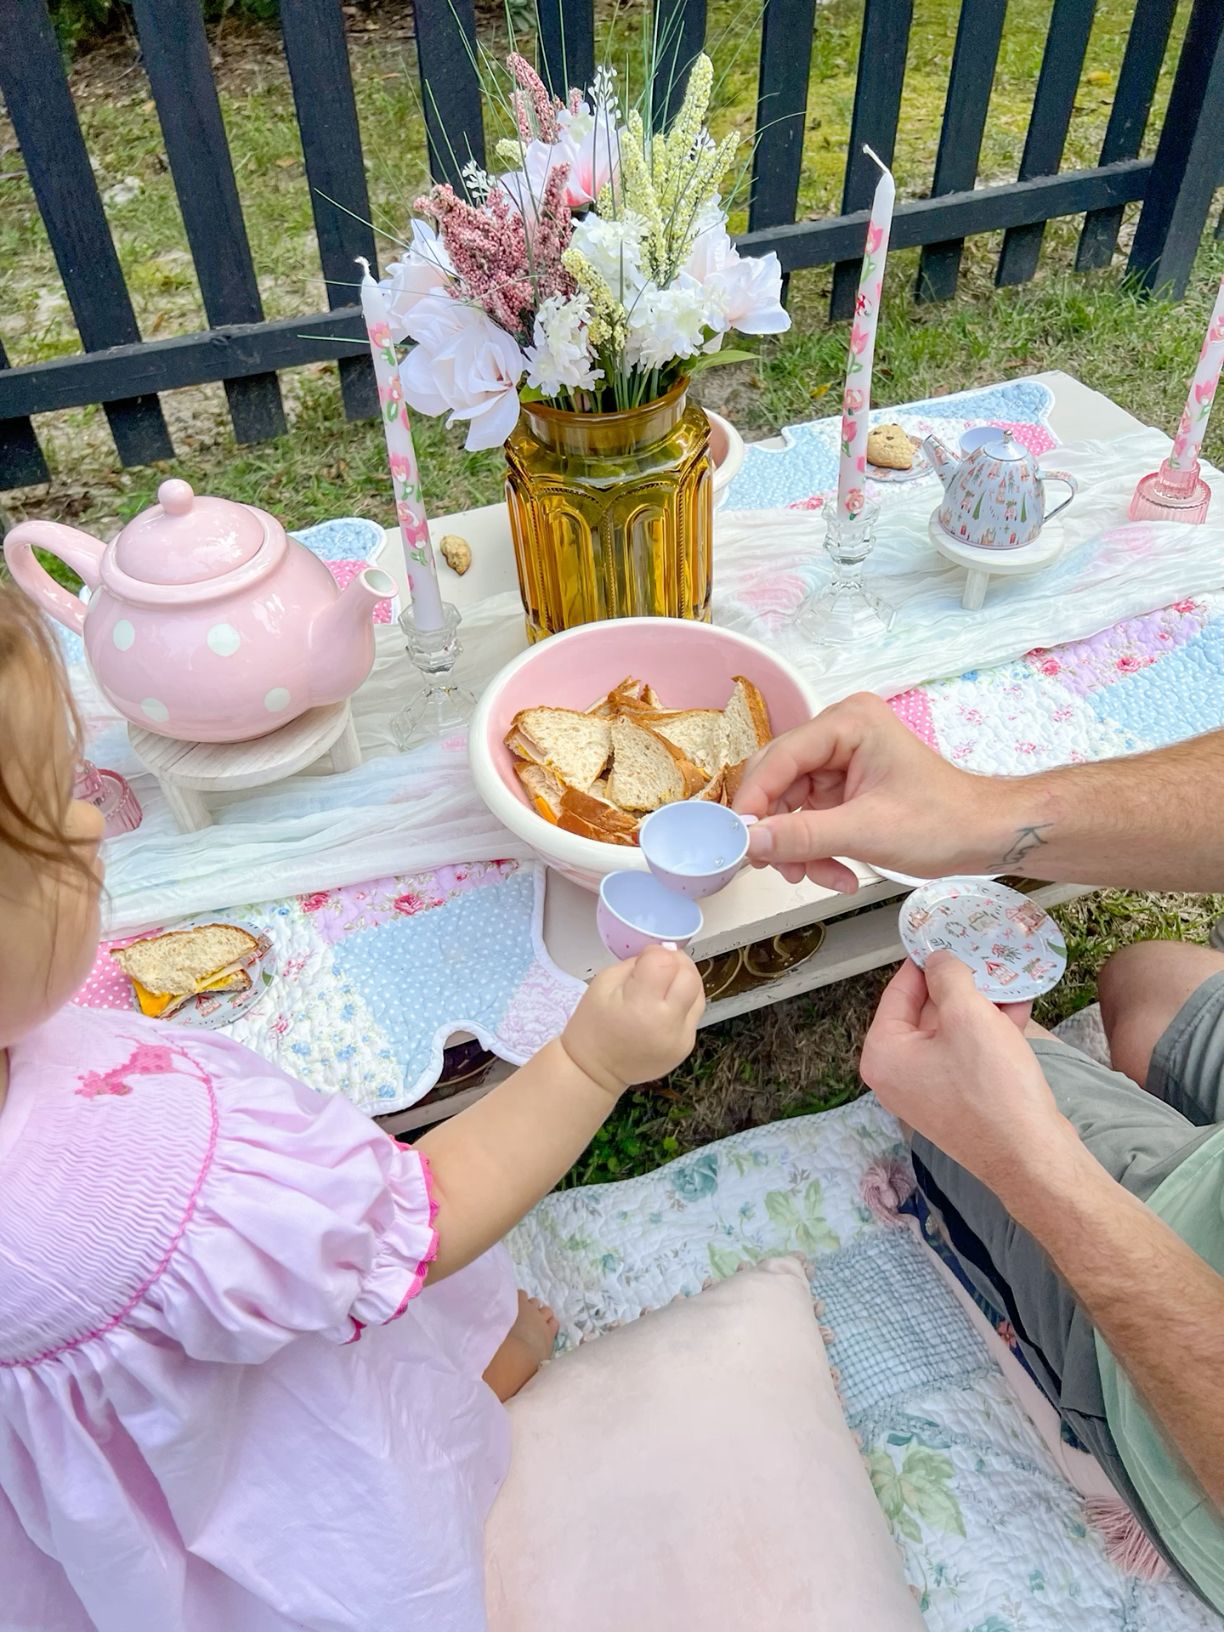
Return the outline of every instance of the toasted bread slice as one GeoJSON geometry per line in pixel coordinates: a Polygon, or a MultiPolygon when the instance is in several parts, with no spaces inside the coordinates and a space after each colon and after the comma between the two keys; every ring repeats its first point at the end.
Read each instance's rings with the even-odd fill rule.
{"type": "Polygon", "coordinates": [[[535,763],[516,762],[515,771],[532,806],[544,819],[555,825],[559,819],[565,786],[554,773],[535,763]]]}
{"type": "Polygon", "coordinates": [[[645,726],[623,717],[611,721],[612,768],[608,778],[608,796],[611,801],[625,811],[645,813],[671,802],[696,796],[710,779],[674,745],[645,726]]]}
{"type": "Polygon", "coordinates": [[[614,832],[631,836],[636,832],[637,819],[608,800],[568,788],[563,793],[559,819],[560,825],[564,826],[567,818],[578,820],[607,832],[614,832]]]}
{"type": "Polygon", "coordinates": [[[748,761],[744,760],[737,764],[728,767],[723,774],[720,802],[728,806],[732,805],[737,795],[746,770],[748,761]]]}
{"type": "MultiPolygon", "coordinates": [[[[167,1019],[197,997],[216,997],[233,993],[241,993],[249,990],[252,984],[251,975],[244,969],[238,969],[207,983],[196,992],[172,998],[156,1017],[167,1019]]],[[[133,985],[143,1013],[148,1013],[142,998],[143,988],[134,980],[133,985]]],[[[155,994],[144,994],[158,1001],[163,1000],[155,994]]]]}
{"type": "Polygon", "coordinates": [[[625,847],[633,847],[636,843],[636,828],[628,833],[608,828],[586,821],[570,812],[562,813],[558,826],[563,830],[578,836],[602,843],[625,847]]]}
{"type": "Polygon", "coordinates": [[[724,712],[727,734],[726,762],[731,765],[738,765],[749,758],[772,739],[772,730],[767,707],[759,690],[752,682],[742,677],[735,677],[734,690],[724,712]]]}
{"type": "Polygon", "coordinates": [[[722,803],[725,784],[725,773],[720,771],[718,775],[712,778],[694,797],[699,800],[722,803]]]}
{"type": "Polygon", "coordinates": [[[568,785],[585,789],[591,786],[604,772],[610,753],[610,728],[607,720],[568,709],[540,707],[522,711],[514,720],[505,740],[508,748],[518,757],[547,768],[568,785]]]}
{"type": "Polygon", "coordinates": [[[711,779],[719,775],[727,762],[727,727],[722,711],[701,709],[657,716],[650,722],[650,728],[670,742],[711,779]]]}

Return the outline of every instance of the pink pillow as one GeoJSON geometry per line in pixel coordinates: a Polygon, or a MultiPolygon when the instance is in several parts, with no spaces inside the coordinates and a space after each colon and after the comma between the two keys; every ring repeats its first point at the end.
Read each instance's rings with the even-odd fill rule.
{"type": "Polygon", "coordinates": [[[510,1405],[514,1442],[510,1474],[490,1514],[486,1544],[489,1632],[537,1632],[544,1627],[580,1627],[583,1632],[748,1632],[849,1632],[878,1627],[894,1632],[922,1632],[923,1622],[903,1577],[900,1559],[836,1398],[803,1270],[794,1259],[777,1259],[637,1321],[552,1362],[510,1405]]]}

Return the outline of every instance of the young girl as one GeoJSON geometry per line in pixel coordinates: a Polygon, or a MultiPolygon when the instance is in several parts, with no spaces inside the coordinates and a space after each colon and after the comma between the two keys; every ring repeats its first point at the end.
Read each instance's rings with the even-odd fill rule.
{"type": "Polygon", "coordinates": [[[99,936],[100,816],[70,799],[77,743],[62,667],[38,616],[14,591],[0,591],[0,1627],[6,1632],[478,1632],[482,1626],[482,1523],[507,1466],[508,1426],[500,1404],[532,1374],[551,1346],[556,1322],[517,1294],[501,1237],[574,1161],[627,1085],[663,1075],[689,1052],[703,1003],[700,979],[686,957],[657,950],[596,979],[561,1038],[477,1105],[404,1148],[339,1097],[323,1098],[226,1038],[123,1014],[65,1006],[91,966],[99,936]]]}

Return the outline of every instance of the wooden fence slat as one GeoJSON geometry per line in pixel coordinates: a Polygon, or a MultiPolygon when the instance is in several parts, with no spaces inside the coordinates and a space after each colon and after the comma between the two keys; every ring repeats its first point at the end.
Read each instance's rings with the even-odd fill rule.
{"type": "MultiPolygon", "coordinates": [[[[0,52],[0,84],[82,342],[87,351],[141,339],[90,163],[45,0],[4,0],[3,43],[0,52]]],[[[173,457],[173,448],[158,401],[131,393],[108,402],[106,413],[119,455],[125,466],[173,457]]]]}
{"type": "Polygon", "coordinates": [[[753,157],[748,230],[795,221],[801,176],[808,87],[816,0],[765,0],[756,115],[756,144],[753,157]]]}
{"type": "MultiPolygon", "coordinates": [[[[1138,0],[1118,78],[1116,92],[1100,156],[1101,165],[1137,156],[1140,152],[1178,0],[1138,0]]],[[[1076,271],[1083,271],[1108,266],[1113,256],[1122,219],[1121,209],[1091,213],[1085,220],[1077,250],[1076,271]]]]}
{"type": "MultiPolygon", "coordinates": [[[[29,417],[8,420],[0,420],[0,492],[17,487],[37,484],[49,479],[49,471],[29,417]]],[[[8,357],[0,341],[0,372],[9,367],[8,357]]]]}
{"type": "MultiPolygon", "coordinates": [[[[1058,173],[1094,16],[1096,0],[1055,0],[1018,179],[1058,173]]],[[[994,279],[999,287],[1025,282],[1036,272],[1044,235],[1044,223],[1012,229],[1005,237],[994,279]]]]}
{"type": "Polygon", "coordinates": [[[418,59],[430,170],[434,178],[461,189],[463,168],[471,159],[483,167],[485,159],[481,90],[478,71],[474,0],[413,0],[418,59]]]}
{"type": "Polygon", "coordinates": [[[1194,0],[1150,179],[1127,266],[1145,289],[1181,296],[1185,291],[1216,186],[1224,167],[1224,7],[1219,0],[1194,0]]]}
{"type": "Polygon", "coordinates": [[[654,130],[666,129],[682,102],[691,64],[704,48],[706,35],[706,0],[654,0],[652,19],[657,56],[651,99],[651,123],[654,130]]]}
{"type": "MultiPolygon", "coordinates": [[[[861,149],[866,142],[890,166],[893,160],[914,0],[866,0],[842,205],[843,215],[869,208],[880,175],[876,167],[861,149]]],[[[829,315],[834,321],[852,316],[861,269],[861,245],[853,258],[837,264],[834,271],[829,315]]]]}
{"type": "MultiPolygon", "coordinates": [[[[0,422],[143,392],[170,390],[205,382],[285,369],[340,355],[336,340],[366,341],[359,305],[335,311],[116,347],[107,351],[0,371],[0,422]]],[[[1133,202],[1142,198],[1154,161],[1145,157],[1101,168],[900,203],[893,220],[892,243],[900,249],[1133,202]]],[[[784,271],[849,259],[863,243],[867,211],[849,217],[766,227],[738,238],[738,247],[745,254],[778,252],[784,271]]]]}
{"type": "Polygon", "coordinates": [[[564,100],[571,86],[585,90],[591,85],[595,64],[594,0],[536,0],[539,70],[545,83],[555,95],[564,100]]]}
{"type": "MultiPolygon", "coordinates": [[[[1146,158],[1120,162],[1113,166],[979,188],[938,198],[903,201],[896,206],[889,246],[906,249],[1083,212],[1137,201],[1144,196],[1153,160],[1146,158]]],[[[778,253],[784,273],[843,260],[862,247],[869,213],[866,209],[851,216],[767,228],[740,236],[735,242],[742,254],[778,253]]],[[[4,403],[4,382],[0,376],[0,406],[4,403]]]]}
{"type": "MultiPolygon", "coordinates": [[[[371,215],[358,118],[340,0],[280,0],[279,11],[285,53],[295,102],[320,258],[330,308],[351,306],[360,272],[354,262],[362,255],[375,267],[378,259],[371,215]]],[[[372,418],[380,411],[373,371],[369,356],[340,357],[339,376],[344,411],[349,420],[372,418]]]]}
{"type": "MultiPolygon", "coordinates": [[[[199,0],[131,0],[143,61],[158,112],[160,127],[209,324],[261,322],[263,311],[220,108],[199,0]]],[[[269,440],[287,429],[277,376],[267,374],[224,383],[235,438],[240,444],[269,440]]]]}
{"type": "MultiPolygon", "coordinates": [[[[972,188],[976,180],[984,131],[1007,8],[1007,0],[962,0],[932,188],[933,196],[972,188]]],[[[928,246],[921,257],[915,295],[919,302],[949,300],[956,293],[964,239],[928,246]]]]}

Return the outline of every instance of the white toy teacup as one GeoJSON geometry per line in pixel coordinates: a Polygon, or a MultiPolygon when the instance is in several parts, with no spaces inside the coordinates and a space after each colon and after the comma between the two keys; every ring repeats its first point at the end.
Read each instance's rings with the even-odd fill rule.
{"type": "Polygon", "coordinates": [[[709,801],[689,800],[666,805],[648,816],[639,829],[639,846],[651,872],[668,890],[694,900],[709,897],[727,886],[745,864],[748,852],[748,829],[756,820],[709,801]]]}
{"type": "Polygon", "coordinates": [[[650,946],[660,946],[675,950],[685,948],[697,937],[703,926],[703,914],[696,902],[671,891],[650,873],[622,871],[607,875],[601,883],[597,913],[597,927],[603,944],[614,957],[622,960],[638,956],[650,946]]]}

